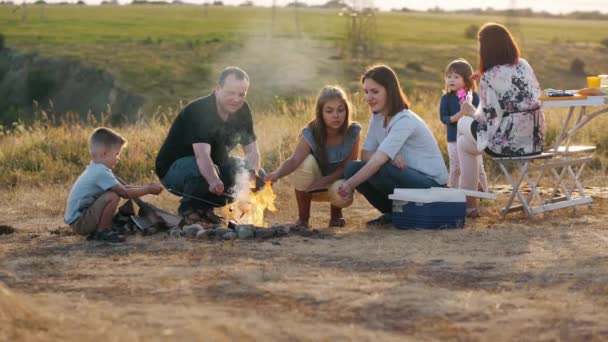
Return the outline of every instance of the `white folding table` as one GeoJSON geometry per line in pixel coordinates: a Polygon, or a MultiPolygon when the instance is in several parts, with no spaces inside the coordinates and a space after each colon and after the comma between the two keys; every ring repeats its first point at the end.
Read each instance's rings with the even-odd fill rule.
{"type": "Polygon", "coordinates": [[[568,114],[563,123],[560,132],[555,141],[540,155],[527,157],[493,158],[499,165],[513,189],[511,195],[502,211],[503,218],[509,212],[523,209],[528,215],[532,215],[562,208],[591,203],[593,199],[585,193],[581,178],[585,165],[592,160],[591,156],[596,146],[572,146],[572,137],[595,117],[608,112],[608,96],[588,96],[556,99],[545,98],[542,102],[543,108],[560,107],[565,107],[569,108],[568,114]],[[540,181],[547,172],[550,177],[550,194],[542,194],[538,188],[540,181]],[[529,185],[529,194],[522,192],[524,183],[529,185]],[[513,169],[507,166],[507,162],[518,164],[518,168],[513,169]],[[520,201],[520,205],[513,205],[516,198],[520,201]],[[530,175],[532,171],[539,172],[534,176],[530,175]],[[594,106],[593,110],[587,109],[594,106]],[[568,178],[571,184],[568,186],[568,178]]]}

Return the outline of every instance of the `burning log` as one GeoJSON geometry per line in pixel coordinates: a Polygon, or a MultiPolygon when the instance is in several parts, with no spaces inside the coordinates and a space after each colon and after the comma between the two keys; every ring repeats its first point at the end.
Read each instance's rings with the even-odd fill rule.
{"type": "Polygon", "coordinates": [[[235,194],[233,197],[235,201],[224,208],[224,216],[226,220],[236,219],[241,222],[258,226],[264,226],[264,216],[265,210],[269,210],[273,212],[277,210],[274,205],[276,197],[274,193],[270,182],[263,183],[263,186],[259,185],[261,179],[257,178],[257,183],[253,180],[250,181],[247,175],[247,178],[240,178],[237,182],[235,194]]]}

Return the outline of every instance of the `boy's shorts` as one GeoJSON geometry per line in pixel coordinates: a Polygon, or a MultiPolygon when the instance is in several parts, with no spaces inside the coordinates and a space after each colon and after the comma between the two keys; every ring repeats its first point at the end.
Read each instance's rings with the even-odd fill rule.
{"type": "Polygon", "coordinates": [[[111,191],[106,191],[100,196],[95,201],[91,206],[84,210],[78,219],[70,225],[72,229],[75,233],[80,235],[87,236],[96,231],[98,227],[100,219],[104,209],[108,203],[112,199],[111,194],[110,196],[111,191]]]}

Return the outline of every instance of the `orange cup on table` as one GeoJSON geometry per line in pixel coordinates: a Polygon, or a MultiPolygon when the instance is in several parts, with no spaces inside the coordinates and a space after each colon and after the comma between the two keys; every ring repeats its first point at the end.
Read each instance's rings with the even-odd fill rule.
{"type": "Polygon", "coordinates": [[[600,88],[601,82],[600,77],[596,76],[589,76],[585,79],[587,79],[587,87],[590,88],[600,88]]]}

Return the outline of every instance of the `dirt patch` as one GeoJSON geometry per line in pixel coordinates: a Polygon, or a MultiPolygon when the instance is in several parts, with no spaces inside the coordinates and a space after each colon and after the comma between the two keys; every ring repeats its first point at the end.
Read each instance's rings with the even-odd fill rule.
{"type": "Polygon", "coordinates": [[[60,226],[56,228],[52,228],[48,230],[49,234],[59,236],[76,236],[76,235],[72,230],[70,227],[64,226],[60,226]]]}
{"type": "MultiPolygon", "coordinates": [[[[501,221],[496,213],[501,204],[484,204],[482,219],[468,222],[465,229],[429,231],[387,229],[375,230],[365,228],[363,223],[377,213],[359,197],[354,206],[345,211],[349,224],[339,229],[324,228],[330,208],[315,205],[310,222],[327,238],[292,236],[262,240],[203,241],[190,239],[172,239],[168,235],[130,236],[125,244],[92,243],[71,234],[58,215],[28,217],[17,208],[0,208],[5,224],[18,225],[18,232],[0,237],[0,281],[16,296],[50,324],[37,328],[25,325],[12,325],[10,337],[35,335],[52,340],[60,330],[64,340],[125,339],[188,339],[212,336],[219,340],[457,340],[606,340],[608,335],[605,323],[608,319],[608,233],[603,223],[607,218],[608,201],[599,199],[594,202],[594,210],[560,211],[532,220],[518,214],[501,221]]],[[[268,217],[271,222],[291,222],[297,213],[293,202],[278,202],[279,212],[268,217]]],[[[157,205],[170,209],[175,198],[159,196],[157,205]]],[[[286,199],[291,189],[278,187],[277,192],[286,199]]]]}

